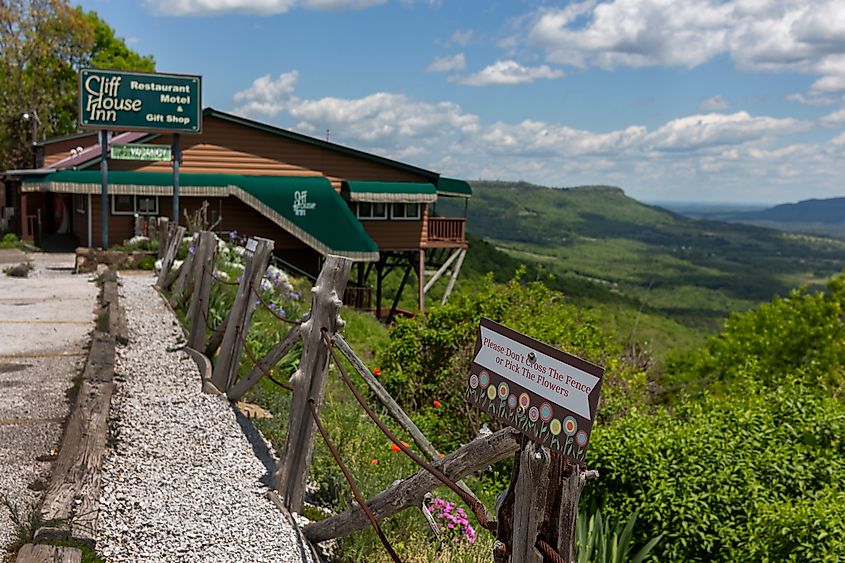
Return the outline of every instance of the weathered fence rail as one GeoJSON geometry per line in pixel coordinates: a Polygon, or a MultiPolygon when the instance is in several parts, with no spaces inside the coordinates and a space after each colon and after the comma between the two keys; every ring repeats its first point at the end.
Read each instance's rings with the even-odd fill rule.
{"type": "MultiPolygon", "coordinates": [[[[187,305],[188,336],[186,346],[205,374],[203,389],[237,402],[265,376],[292,392],[287,437],[274,474],[277,503],[285,510],[298,513],[302,509],[316,433],[322,434],[356,499],[347,511],[304,526],[304,536],[314,543],[345,536],[371,524],[393,560],[399,560],[377,522],[406,508],[418,508],[437,531],[423,501],[437,487],[447,485],[471,508],[481,524],[497,537],[494,556],[496,563],[513,562],[572,561],[574,557],[574,525],[581,488],[594,473],[531,441],[511,427],[483,435],[443,457],[364,364],[338,331],[346,324],[339,315],[352,261],[338,256],[328,256],[313,288],[311,310],[300,322],[281,317],[262,299],[259,289],[273,250],[272,240],[254,238],[247,249],[245,269],[237,284],[219,279],[215,274],[218,239],[210,230],[194,234],[188,254],[179,269],[171,268],[186,232],[182,226],[160,222],[162,265],[157,282],[161,290],[170,290],[169,303],[176,308],[187,305]],[[385,436],[420,467],[419,472],[397,482],[369,500],[364,500],[324,431],[319,416],[331,359],[347,388],[385,436]],[[515,454],[512,482],[497,504],[496,520],[461,479],[515,454]],[[281,321],[293,326],[262,358],[256,358],[246,343],[251,321],[258,306],[263,306],[281,321]],[[336,351],[348,361],[388,413],[432,462],[422,458],[390,431],[352,383],[336,351]],[[214,283],[237,285],[234,303],[217,326],[208,323],[211,288],[214,283]],[[299,342],[303,343],[299,366],[286,383],[278,381],[271,374],[275,367],[299,342]],[[242,354],[253,363],[245,375],[238,377],[242,354]]],[[[459,265],[465,255],[453,255],[459,265]]]]}

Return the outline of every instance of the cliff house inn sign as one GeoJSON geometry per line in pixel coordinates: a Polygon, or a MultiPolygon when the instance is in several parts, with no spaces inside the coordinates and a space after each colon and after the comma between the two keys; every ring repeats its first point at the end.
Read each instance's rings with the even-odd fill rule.
{"type": "Polygon", "coordinates": [[[96,69],[82,69],[79,76],[80,124],[82,128],[194,133],[201,132],[201,76],[119,71],[96,69]]]}

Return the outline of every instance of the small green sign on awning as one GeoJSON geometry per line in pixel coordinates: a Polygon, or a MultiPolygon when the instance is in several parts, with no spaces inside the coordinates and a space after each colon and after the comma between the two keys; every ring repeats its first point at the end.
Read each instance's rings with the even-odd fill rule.
{"type": "Polygon", "coordinates": [[[112,144],[110,150],[110,158],[117,160],[152,161],[171,161],[171,147],[168,145],[116,144],[112,144]]]}

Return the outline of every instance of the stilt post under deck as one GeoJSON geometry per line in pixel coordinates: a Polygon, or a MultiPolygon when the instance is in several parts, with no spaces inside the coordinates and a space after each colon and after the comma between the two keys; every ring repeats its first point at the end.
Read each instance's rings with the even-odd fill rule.
{"type": "Polygon", "coordinates": [[[425,250],[421,249],[419,252],[418,282],[419,290],[419,310],[421,314],[425,311],[425,250]]]}

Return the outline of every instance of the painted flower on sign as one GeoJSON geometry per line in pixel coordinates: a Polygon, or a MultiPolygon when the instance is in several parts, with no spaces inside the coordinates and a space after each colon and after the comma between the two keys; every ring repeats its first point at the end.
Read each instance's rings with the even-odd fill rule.
{"type": "Polygon", "coordinates": [[[484,370],[480,372],[479,377],[479,381],[481,388],[486,388],[490,383],[490,377],[488,372],[484,370]]]}
{"type": "Polygon", "coordinates": [[[509,393],[509,388],[506,382],[501,382],[498,387],[498,392],[499,398],[504,400],[508,397],[509,393]]]}
{"type": "Polygon", "coordinates": [[[567,436],[573,436],[577,431],[577,423],[573,416],[567,416],[563,422],[563,429],[567,436]]]}
{"type": "Polygon", "coordinates": [[[582,430],[577,433],[576,438],[576,443],[581,447],[585,446],[588,440],[588,438],[587,433],[583,430],[582,430]]]}
{"type": "Polygon", "coordinates": [[[513,394],[511,394],[508,398],[508,407],[512,410],[516,408],[517,404],[517,397],[513,394]]]}
{"type": "Polygon", "coordinates": [[[540,417],[544,422],[548,422],[552,419],[553,411],[552,407],[549,403],[545,402],[540,406],[540,417]]]}
{"type": "Polygon", "coordinates": [[[530,396],[526,393],[523,392],[519,397],[519,406],[527,410],[530,405],[530,396]]]}
{"type": "Polygon", "coordinates": [[[555,418],[550,422],[549,427],[549,431],[555,436],[559,435],[562,429],[562,425],[559,419],[555,418]]]}
{"type": "Polygon", "coordinates": [[[470,388],[474,390],[478,387],[479,383],[479,379],[477,375],[473,374],[471,374],[469,380],[469,384],[470,388]]]}
{"type": "Polygon", "coordinates": [[[532,422],[536,422],[539,418],[539,409],[535,406],[531,406],[528,412],[528,414],[529,420],[532,422]]]}
{"type": "Polygon", "coordinates": [[[488,399],[492,400],[496,398],[497,394],[497,389],[493,386],[488,386],[487,389],[487,393],[488,399]]]}

